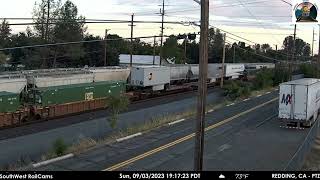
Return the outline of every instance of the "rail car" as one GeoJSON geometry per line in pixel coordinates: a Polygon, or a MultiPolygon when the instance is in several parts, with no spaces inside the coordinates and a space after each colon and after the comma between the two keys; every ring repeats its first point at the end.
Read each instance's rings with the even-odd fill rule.
{"type": "MultiPolygon", "coordinates": [[[[155,66],[151,65],[145,66],[121,67],[77,68],[41,69],[42,70],[21,71],[5,73],[0,73],[0,128],[18,125],[39,120],[46,120],[85,112],[105,108],[106,106],[106,101],[109,96],[118,96],[122,94],[130,95],[131,99],[137,99],[141,98],[143,93],[155,93],[178,92],[177,90],[191,89],[197,86],[197,82],[199,75],[199,65],[195,64],[185,64],[183,65],[177,65],[155,66]],[[136,94],[140,94],[138,98],[132,97],[136,94]]],[[[222,64],[208,64],[208,83],[213,84],[217,82],[222,78],[229,79],[240,79],[244,74],[245,68],[245,64],[230,64],[226,63],[222,73],[222,64]]]]}

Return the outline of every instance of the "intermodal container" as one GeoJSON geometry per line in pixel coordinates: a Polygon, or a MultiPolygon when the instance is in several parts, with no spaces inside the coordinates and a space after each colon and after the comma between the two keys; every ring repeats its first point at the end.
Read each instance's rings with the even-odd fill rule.
{"type": "Polygon", "coordinates": [[[19,94],[15,93],[8,92],[2,91],[0,93],[0,113],[3,113],[14,112],[18,110],[20,105],[19,94]]]}
{"type": "Polygon", "coordinates": [[[41,104],[43,106],[50,106],[54,105],[71,103],[84,101],[88,101],[98,99],[105,98],[109,96],[118,96],[125,92],[125,81],[109,81],[107,82],[100,82],[90,83],[71,85],[59,86],[53,87],[41,88],[37,89],[36,97],[35,100],[37,104],[41,104]]]}

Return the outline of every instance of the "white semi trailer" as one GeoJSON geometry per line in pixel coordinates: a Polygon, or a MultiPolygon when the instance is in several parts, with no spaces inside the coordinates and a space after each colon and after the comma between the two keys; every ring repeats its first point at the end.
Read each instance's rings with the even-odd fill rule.
{"type": "Polygon", "coordinates": [[[305,126],[310,127],[317,119],[320,107],[320,80],[318,79],[305,78],[284,83],[280,84],[279,108],[279,113],[278,118],[286,125],[293,125],[298,127],[305,126]]]}

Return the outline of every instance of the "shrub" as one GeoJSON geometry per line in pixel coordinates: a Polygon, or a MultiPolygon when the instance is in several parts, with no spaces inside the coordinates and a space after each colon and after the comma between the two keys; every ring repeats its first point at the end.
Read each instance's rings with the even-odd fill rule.
{"type": "Polygon", "coordinates": [[[273,70],[266,69],[262,69],[259,73],[258,72],[254,81],[254,89],[257,90],[263,89],[268,87],[272,87],[273,86],[273,82],[274,74],[273,70]]]}
{"type": "Polygon", "coordinates": [[[63,140],[63,139],[60,138],[58,139],[55,141],[54,141],[53,145],[53,149],[56,155],[59,156],[63,156],[61,155],[65,154],[66,150],[67,150],[67,146],[63,140]]]}
{"type": "Polygon", "coordinates": [[[127,96],[121,95],[119,96],[111,96],[107,98],[107,102],[106,103],[110,110],[111,114],[111,118],[109,120],[110,126],[113,128],[115,128],[117,124],[118,116],[120,112],[127,110],[128,106],[130,102],[127,96]]]}
{"type": "Polygon", "coordinates": [[[228,82],[227,82],[224,88],[225,91],[224,92],[227,97],[233,100],[238,98],[241,97],[249,96],[251,93],[252,86],[251,83],[247,82],[237,81],[230,81],[228,82]]]}

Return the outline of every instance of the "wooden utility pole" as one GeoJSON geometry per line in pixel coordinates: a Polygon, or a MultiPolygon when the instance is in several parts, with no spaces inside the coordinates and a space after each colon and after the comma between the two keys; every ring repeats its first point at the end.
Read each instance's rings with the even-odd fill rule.
{"type": "Polygon", "coordinates": [[[197,110],[196,127],[195,140],[194,171],[203,171],[203,163],[204,141],[204,136],[205,118],[206,106],[207,86],[207,82],[208,60],[208,39],[209,17],[209,0],[201,0],[201,32],[199,52],[200,55],[199,60],[199,80],[198,91],[197,110]]]}
{"type": "Polygon", "coordinates": [[[105,45],[104,60],[104,66],[107,66],[107,43],[108,29],[106,29],[105,32],[105,42],[104,40],[105,44],[103,45],[105,45]]]}
{"type": "Polygon", "coordinates": [[[295,23],[294,30],[294,34],[293,43],[292,54],[291,63],[289,63],[290,75],[290,80],[292,80],[293,69],[293,65],[295,58],[295,51],[296,47],[295,49],[296,44],[295,40],[296,42],[296,25],[295,23]]]}
{"type": "Polygon", "coordinates": [[[153,65],[155,65],[156,51],[156,36],[154,36],[154,40],[153,49],[153,65]]]}
{"type": "Polygon", "coordinates": [[[128,26],[131,26],[131,35],[130,42],[131,40],[130,55],[130,67],[132,67],[133,49],[134,49],[133,42],[133,29],[134,25],[133,24],[134,18],[134,14],[132,14],[131,17],[131,24],[128,26]]]}
{"type": "Polygon", "coordinates": [[[187,62],[187,39],[188,39],[186,34],[184,42],[184,64],[188,63],[187,62]]]}
{"type": "Polygon", "coordinates": [[[47,0],[47,16],[46,29],[45,36],[47,44],[49,41],[49,24],[50,20],[49,22],[50,16],[50,3],[51,5],[50,0],[47,0]]]}
{"type": "Polygon", "coordinates": [[[162,5],[161,14],[162,18],[161,29],[161,41],[160,45],[161,43],[160,48],[160,65],[162,65],[163,48],[163,44],[164,28],[164,22],[165,8],[165,4],[164,0],[163,0],[162,5]]]}
{"type": "Polygon", "coordinates": [[[320,24],[319,27],[319,43],[318,41],[319,45],[318,52],[317,67],[317,78],[319,78],[319,74],[320,60],[320,24]]]}
{"type": "Polygon", "coordinates": [[[315,35],[314,37],[315,33],[314,28],[313,29],[313,33],[312,42],[312,46],[311,55],[313,58],[314,52],[314,45],[315,39],[314,41],[315,35]]]}
{"type": "Polygon", "coordinates": [[[235,48],[237,47],[233,46],[233,63],[235,63],[236,49],[235,48]]]}
{"type": "Polygon", "coordinates": [[[225,72],[224,74],[225,68],[225,60],[226,46],[226,33],[224,33],[224,37],[223,48],[223,54],[222,63],[222,67],[221,78],[220,87],[223,88],[224,82],[224,76],[225,72]]]}
{"type": "Polygon", "coordinates": [[[44,0],[42,2],[43,7],[41,8],[43,8],[42,11],[42,19],[41,24],[42,22],[41,27],[41,37],[44,41],[45,39],[45,32],[44,25],[45,21],[44,23],[45,17],[45,5],[46,7],[45,2],[44,0]]]}

